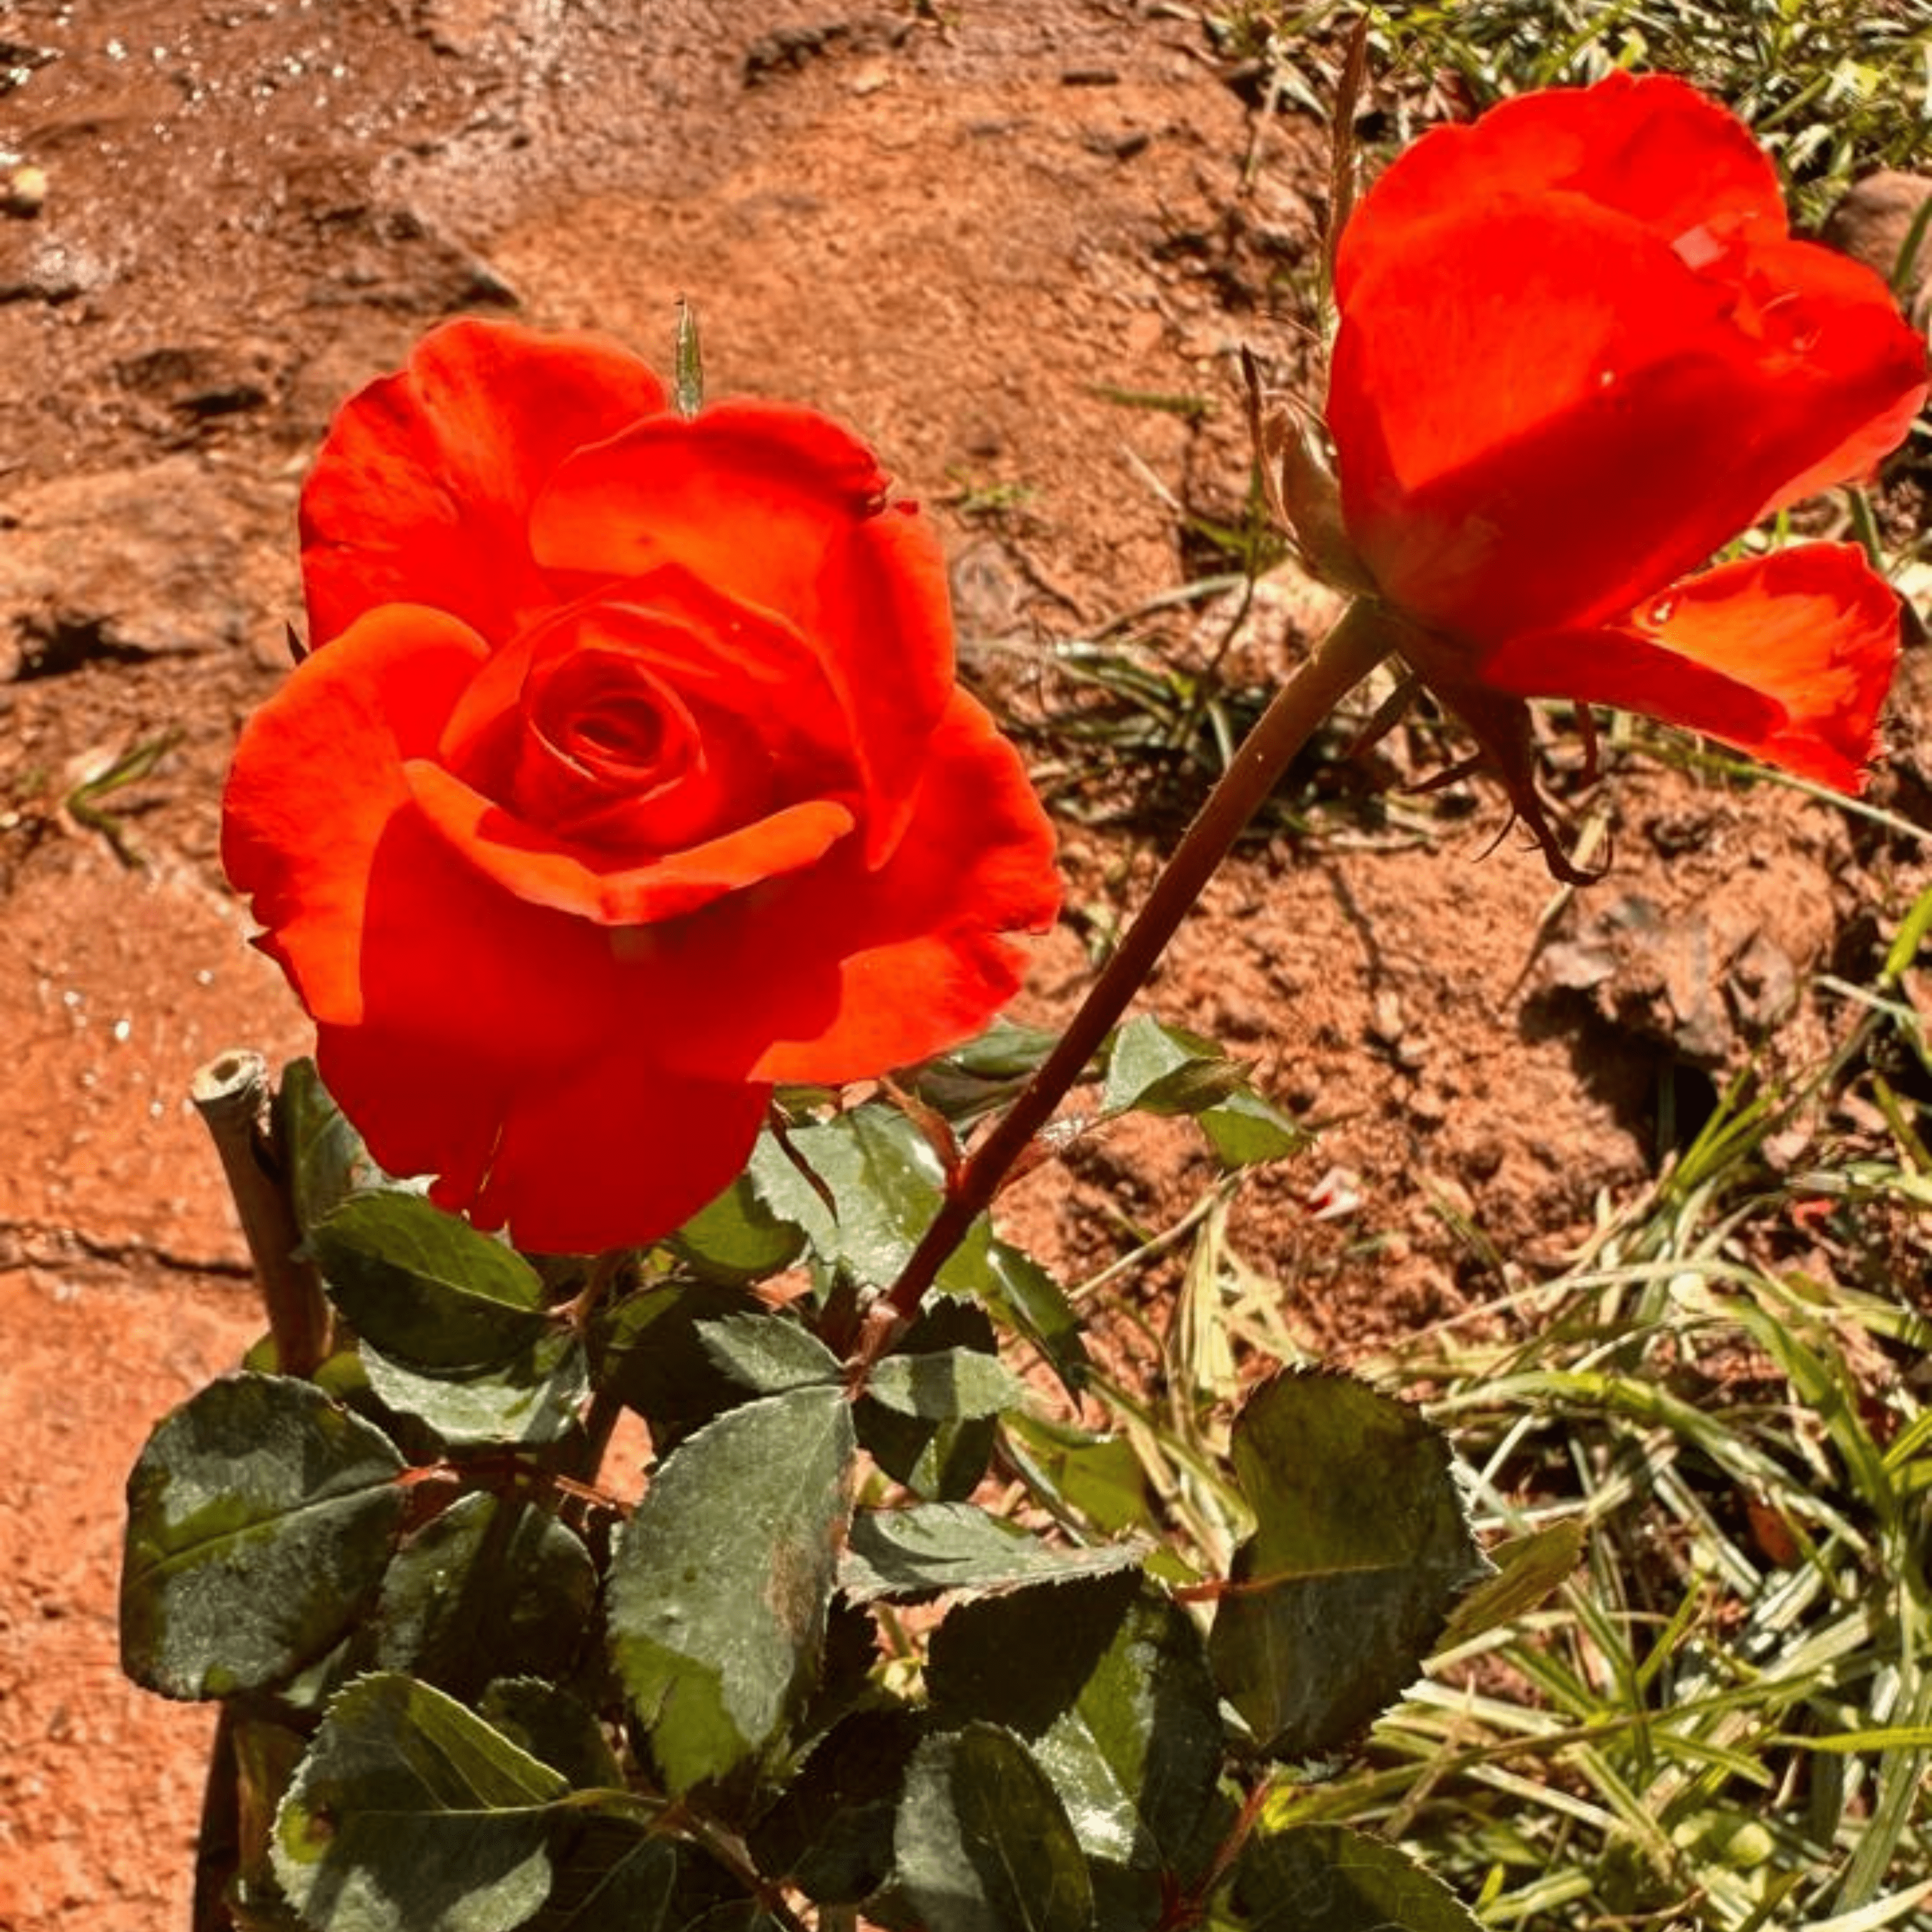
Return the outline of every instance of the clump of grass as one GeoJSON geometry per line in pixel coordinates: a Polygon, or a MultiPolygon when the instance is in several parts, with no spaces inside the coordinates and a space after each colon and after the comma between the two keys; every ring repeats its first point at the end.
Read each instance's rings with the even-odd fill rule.
{"type": "Polygon", "coordinates": [[[1565,1514],[1588,1526],[1588,1561],[1552,1609],[1439,1660],[1434,1677],[1376,1736],[1370,1767],[1305,1802],[1376,1822],[1461,1874],[1486,1922],[1550,1928],[1630,1918],[1726,1928],[1932,1924],[1932,1846],[1924,1837],[1924,1771],[1932,1742],[1932,1599],[1923,1573],[1932,1426],[1919,1375],[1932,1322],[1902,1303],[1789,1258],[1794,1218],[1826,1203],[1847,1252],[1914,1222],[1918,1268],[1931,1252],[1932,1192],[1909,1147],[1826,1150],[1824,1167],[1780,1179],[1762,1157],[1767,1136],[1791,1120],[1792,1102],[1736,1093],[1653,1195],[1613,1219],[1573,1270],[1517,1298],[1529,1321],[1522,1340],[1485,1348],[1438,1338],[1395,1352],[1384,1369],[1440,1389],[1432,1407],[1462,1447],[1480,1517],[1516,1532],[1565,1514]]]}
{"type": "MultiPolygon", "coordinates": [[[[1932,1926],[1932,1170],[1923,1112],[1932,1048],[1912,987],[1932,924],[1932,890],[1910,908],[1869,983],[1820,982],[1844,1018],[1835,1048],[1804,1078],[1777,1089],[1740,1076],[1694,1142],[1641,1198],[1610,1212],[1574,1263],[1546,1280],[1504,1270],[1497,1300],[1356,1365],[1380,1384],[1422,1396],[1458,1444],[1477,1526],[1494,1538],[1580,1537],[1582,1562],[1543,1606],[1443,1653],[1345,1774],[1324,1783],[1284,1780],[1270,1802],[1281,1820],[1343,1820],[1404,1843],[1492,1924],[1546,1932],[1608,1925],[1852,1932],[1932,1926]]],[[[1112,1391],[1154,1490],[1213,1571],[1227,1543],[1218,1419],[1244,1382],[1298,1354],[1280,1318],[1281,1291],[1228,1247],[1224,1192],[1189,1216],[1187,1285],[1164,1348],[1169,1386],[1146,1400],[1112,1391]]]]}

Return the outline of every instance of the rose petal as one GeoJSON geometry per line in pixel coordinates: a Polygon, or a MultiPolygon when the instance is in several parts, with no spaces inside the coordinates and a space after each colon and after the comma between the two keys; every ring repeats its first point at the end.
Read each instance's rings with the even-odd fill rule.
{"type": "Polygon", "coordinates": [[[1336,274],[1337,299],[1346,304],[1361,278],[1400,261],[1411,244],[1411,230],[1456,207],[1476,216],[1498,191],[1523,195],[1560,191],[1630,217],[1667,242],[1699,226],[1753,226],[1782,238],[1788,226],[1774,167],[1737,118],[1675,76],[1634,77],[1618,71],[1589,89],[1541,89],[1498,104],[1471,125],[1444,127],[1423,135],[1388,168],[1357,208],[1340,243],[1336,274]]]}
{"type": "Polygon", "coordinates": [[[508,1108],[486,1178],[474,1199],[441,1203],[466,1207],[482,1226],[507,1226],[518,1246],[542,1252],[589,1252],[650,1242],[680,1226],[734,1180],[745,1166],[769,1107],[770,1087],[679,1077],[655,1059],[640,1027],[594,1058],[525,1088],[508,1108]]]}
{"type": "Polygon", "coordinates": [[[540,1249],[574,1252],[656,1239],[733,1180],[746,1157],[768,1096],[761,1088],[670,1073],[655,1054],[668,1016],[640,1000],[638,977],[624,968],[609,931],[519,902],[463,866],[412,811],[393,820],[368,877],[360,958],[369,994],[360,1024],[318,1026],[318,1060],[323,1077],[382,1166],[395,1173],[437,1175],[432,1196],[446,1208],[472,1210],[484,1226],[508,1220],[520,1242],[540,1249]]]}
{"type": "Polygon", "coordinates": [[[352,1025],[362,1018],[364,999],[363,933],[368,908],[368,881],[377,852],[398,813],[412,810],[404,761],[433,751],[448,714],[488,650],[482,638],[453,616],[416,607],[394,604],[364,616],[325,652],[310,656],[252,716],[241,736],[224,794],[222,857],[227,876],[238,891],[252,896],[255,915],[268,930],[259,944],[283,965],[310,1012],[321,1020],[352,1025]]]}
{"type": "Polygon", "coordinates": [[[781,1082],[851,1080],[909,1064],[980,1030],[1018,988],[1024,956],[1007,934],[1045,930],[1058,908],[1052,832],[1016,754],[974,700],[957,693],[937,734],[911,822],[884,868],[871,874],[849,846],[810,872],[776,884],[751,904],[729,901],[669,933],[674,943],[654,951],[646,934],[634,962],[652,1004],[680,1017],[662,1048],[673,1064],[693,1072],[742,1070],[748,1078],[781,1082]]]}
{"type": "Polygon", "coordinates": [[[830,795],[855,787],[847,722],[820,659],[788,622],[741,604],[672,566],[619,586],[621,595],[583,598],[560,608],[494,655],[458,702],[440,744],[441,761],[478,790],[504,796],[513,773],[524,687],[539,658],[572,652],[580,642],[620,645],[692,704],[732,714],[800,788],[830,795]]]}
{"type": "Polygon", "coordinates": [[[636,577],[671,562],[740,600],[798,621],[813,611],[827,544],[882,507],[887,482],[873,453],[849,432],[815,412],[794,406],[740,400],[710,406],[694,418],[655,416],[578,454],[553,477],[536,506],[530,526],[532,550],[545,569],[608,578],[636,577]]]}
{"type": "Polygon", "coordinates": [[[1828,425],[1819,453],[1774,489],[1756,513],[1760,516],[1870,472],[1904,440],[1928,397],[1926,345],[1922,336],[1906,322],[1886,286],[1869,268],[1820,245],[1780,238],[1741,245],[1738,272],[1765,308],[1756,321],[1768,389],[1758,416],[1739,426],[1741,442],[1800,448],[1812,424],[1828,425]]]}
{"type": "Polygon", "coordinates": [[[854,747],[874,808],[868,816],[865,856],[870,866],[880,864],[904,834],[915,807],[916,787],[928,754],[928,736],[944,713],[953,678],[953,638],[949,584],[943,553],[928,520],[911,504],[892,504],[881,514],[857,526],[830,554],[822,584],[820,637],[827,649],[827,668],[851,725],[854,747]]]}
{"type": "Polygon", "coordinates": [[[495,645],[506,642],[524,614],[555,602],[531,561],[526,526],[531,502],[570,453],[663,410],[664,391],[648,368],[618,346],[592,336],[538,333],[516,325],[464,319],[441,326],[419,342],[404,370],[365,387],[339,412],[302,491],[301,524],[311,646],[328,643],[369,609],[397,602],[428,604],[460,617],[495,645]]]}
{"type": "Polygon", "coordinates": [[[560,471],[538,502],[531,528],[537,556],[548,570],[604,578],[633,577],[674,562],[699,580],[790,622],[818,655],[846,715],[848,739],[877,809],[867,815],[868,855],[876,861],[899,835],[926,740],[944,711],[953,679],[952,638],[944,560],[929,525],[910,506],[883,507],[886,479],[872,452],[845,430],[808,410],[738,401],[706,409],[692,421],[656,418],[576,457],[560,471]]]}
{"type": "Polygon", "coordinates": [[[511,1082],[504,1070],[452,1048],[446,1040],[428,1038],[410,1031],[322,1023],[316,1030],[316,1064],[330,1094],[354,1123],[374,1160],[388,1172],[401,1177],[442,1177],[433,1193],[445,1207],[472,1198],[495,1152],[511,1082]]]}
{"type": "Polygon", "coordinates": [[[1899,601],[1856,546],[1811,543],[1724,566],[1684,581],[1623,622],[1585,632],[1562,632],[1515,639],[1479,660],[1474,674],[1484,686],[1525,698],[1560,696],[1629,710],[1703,734],[1800,776],[1847,792],[1858,791],[1899,646],[1899,601]]]}
{"type": "MultiPolygon", "coordinates": [[[[1433,628],[1490,646],[1521,632],[1599,622],[1628,608],[1708,558],[1792,484],[1894,413],[1906,370],[1895,360],[1870,382],[1849,382],[1834,350],[1821,366],[1732,322],[1737,290],[1696,272],[1654,232],[1624,217],[1564,196],[1527,200],[1506,194],[1407,229],[1405,256],[1358,280],[1336,344],[1329,407],[1349,534],[1389,599],[1433,628]]],[[[1821,328],[1832,342],[1904,328],[1882,292],[1872,301],[1834,295],[1821,328]]]]}
{"type": "Polygon", "coordinates": [[[754,823],[682,850],[603,867],[592,862],[602,853],[565,844],[518,817],[429,760],[418,759],[405,767],[410,794],[425,823],[440,836],[453,858],[514,898],[608,928],[647,926],[694,912],[722,896],[815,864],[855,826],[850,808],[836,801],[815,799],[783,807],[754,823]]]}
{"type": "Polygon", "coordinates": [[[634,653],[592,646],[536,666],[524,696],[524,724],[508,802],[520,817],[569,846],[592,845],[630,860],[700,842],[736,822],[762,817],[770,808],[770,760],[734,715],[708,712],[702,723],[676,692],[653,676],[634,653]]]}
{"type": "Polygon", "coordinates": [[[373,1034],[415,1039],[450,1066],[474,1061],[484,1078],[542,1078],[545,1067],[584,1056],[623,1024],[620,977],[608,934],[596,926],[512,895],[451,850],[412,801],[396,813],[369,859],[362,883],[364,902],[355,941],[362,998],[359,1023],[373,1034]]]}
{"type": "Polygon", "coordinates": [[[415,1031],[323,1027],[318,1030],[317,1064],[331,1092],[358,1125],[376,1160],[392,1173],[436,1175],[430,1197],[448,1212],[468,1212],[482,1227],[508,1226],[519,1246],[535,1252],[574,1253],[647,1244],[676,1227],[734,1180],[745,1165],[769,1104],[769,1088],[684,1078],[666,1071],[648,1054],[641,1027],[610,1037],[585,1060],[536,1066],[520,1080],[483,1069],[475,1058],[446,1052],[415,1031]]]}

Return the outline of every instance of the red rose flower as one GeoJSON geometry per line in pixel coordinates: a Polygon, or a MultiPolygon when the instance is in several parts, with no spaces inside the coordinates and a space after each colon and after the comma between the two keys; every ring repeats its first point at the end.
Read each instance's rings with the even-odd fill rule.
{"type": "Polygon", "coordinates": [[[648,1240],[682,1222],[742,1169],[776,1082],[844,1082],[921,1058],[980,1030],[1017,986],[1017,933],[1048,926],[1058,904],[1050,829],[1013,751],[955,680],[947,595],[938,544],[914,506],[890,502],[875,457],[842,428],[802,408],[735,400],[679,417],[646,368],[604,341],[459,320],[422,342],[405,370],[364,389],[338,416],[304,490],[301,516],[312,652],[244,730],[225,796],[224,863],[317,1025],[321,1072],[386,1168],[436,1175],[433,1198],[540,1250],[581,1251],[648,1240]]]}
{"type": "Polygon", "coordinates": [[[1521,699],[1541,697],[1616,704],[1695,730],[1828,785],[1856,788],[1897,650],[1898,602],[1854,547],[1816,543],[1684,576],[1766,514],[1867,471],[1903,436],[1926,395],[1924,347],[1876,275],[1820,247],[1791,238],[1774,170],[1740,122],[1678,80],[1616,74],[1588,90],[1551,90],[1508,101],[1472,124],[1430,132],[1387,169],[1342,232],[1335,268],[1340,318],[1327,410],[1347,539],[1373,592],[1402,620],[1402,654],[1474,729],[1547,845],[1528,786],[1521,699]]]}

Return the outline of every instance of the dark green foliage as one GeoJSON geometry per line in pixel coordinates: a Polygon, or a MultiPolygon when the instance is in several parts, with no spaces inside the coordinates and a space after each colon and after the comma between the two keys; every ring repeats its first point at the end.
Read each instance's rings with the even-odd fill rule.
{"type": "Polygon", "coordinates": [[[383,1353],[365,1338],[359,1346],[360,1360],[370,1390],[390,1412],[421,1421],[451,1450],[493,1444],[555,1443],[571,1432],[589,1384],[584,1351],[579,1338],[566,1329],[554,1328],[538,1334],[534,1341],[508,1358],[482,1368],[436,1372],[407,1366],[383,1353]]]}
{"type": "Polygon", "coordinates": [[[947,1592],[979,1593],[1138,1565],[1142,1551],[1130,1545],[1070,1550],[1012,1525],[970,1503],[947,1502],[861,1513],[854,1521],[838,1584],[855,1601],[912,1600],[947,1592]]]}
{"type": "Polygon", "coordinates": [[[378,1675],[361,1678],[335,1699],[279,1810],[274,1830],[274,1871],[290,1901],[308,1922],[327,1932],[506,1932],[532,1918],[550,1893],[553,1806],[567,1793],[566,1781],[446,1695],[400,1676],[378,1675]]]}
{"type": "Polygon", "coordinates": [[[706,1331],[714,1323],[754,1314],[758,1306],[742,1288],[676,1276],[646,1286],[620,1299],[599,1318],[591,1332],[592,1373],[600,1385],[647,1420],[660,1453],[668,1450],[686,1434],[752,1394],[722,1364],[715,1346],[707,1346],[706,1331]]]}
{"type": "Polygon", "coordinates": [[[1006,1726],[1024,1742],[1060,1798],[1090,1868],[1101,1921],[1113,1932],[1155,1924],[1164,1894],[1198,1878],[1212,1848],[1203,1829],[1215,1799],[1226,1752],[1216,1690],[1199,1633],[1190,1616],[1134,1570],[1031,1587],[954,1609],[934,1636],[927,1678],[938,1723],[985,1718],[1006,1726]]]}
{"type": "Polygon", "coordinates": [[[701,1279],[726,1286],[743,1286],[776,1274],[796,1259],[805,1246],[804,1232],[797,1225],[780,1218],[767,1204],[753,1178],[748,1173],[685,1225],[669,1244],[691,1271],[701,1279]]]}
{"type": "Polygon", "coordinates": [[[519,1670],[551,1679],[569,1676],[585,1643],[598,1586],[596,1568],[580,1539],[562,1523],[521,1499],[476,1493],[462,1498],[406,1540],[389,1565],[371,1623],[362,1634],[369,1663],[385,1671],[406,1672],[461,1696],[475,1698],[506,1659],[514,1659],[519,1670]]]}
{"type": "MultiPolygon", "coordinates": [[[[790,1134],[788,1154],[767,1135],[754,1152],[750,1177],[772,1213],[800,1228],[822,1277],[843,1276],[864,1287],[884,1287],[901,1272],[943,1198],[944,1178],[939,1157],[920,1127],[896,1107],[870,1103],[790,1134]]],[[[1058,1285],[1030,1257],[994,1236],[982,1219],[939,1271],[940,1291],[976,1299],[1003,1324],[1037,1346],[1070,1390],[1079,1385],[1085,1370],[1078,1319],[1058,1285]]]]}
{"type": "Polygon", "coordinates": [[[1096,1932],[1091,1879],[1077,1838],[1052,1785],[1018,1738],[995,1725],[976,1721],[956,1732],[928,1736],[914,1753],[895,1825],[895,1856],[898,1886],[929,1932],[1096,1932]]]}
{"type": "Polygon", "coordinates": [[[908,1762],[928,1727],[920,1716],[902,1708],[855,1712],[842,1719],[816,1744],[777,1800],[759,1818],[750,1834],[752,1848],[764,1868],[822,1902],[859,1904],[878,1890],[892,1873],[894,1826],[908,1762]]]}
{"type": "Polygon", "coordinates": [[[298,1226],[305,1238],[312,1234],[317,1225],[352,1194],[379,1186],[384,1178],[357,1134],[322,1084],[313,1061],[304,1058],[284,1068],[274,1100],[275,1142],[286,1166],[285,1182],[298,1226]]]}
{"type": "MultiPolygon", "coordinates": [[[[347,1334],[316,1384],[253,1374],[217,1382],[161,1424],[132,1476],[122,1631],[129,1671],[173,1696],[231,1696],[242,1828],[227,1894],[248,1925],[289,1932],[793,1932],[849,1911],[907,1932],[1149,1932],[1183,1922],[1282,1925],[1270,1887],[1311,1898],[1328,1862],[1397,1927],[1443,1932],[1454,1922],[1401,1915],[1429,1892],[1380,1847],[1291,1832],[1239,1849],[1232,1834],[1255,1752],[1333,1749],[1400,1690],[1475,1568],[1437,1436],[1412,1412],[1353,1384],[1314,1376],[1264,1387],[1235,1426],[1234,1471],[1257,1521],[1213,1622],[1154,1579],[1197,1574],[1198,1546],[1175,1549],[1132,1436],[1090,1433],[1038,1370],[1076,1389],[1088,1373],[1074,1311],[1046,1271],[980,1222],[912,1322],[881,1328],[863,1292],[888,1286],[944,1197],[943,1124],[878,1101],[766,1136],[742,1183],[658,1250],[566,1263],[532,1262],[380,1177],[310,1074],[298,1075],[279,1104],[306,1234],[347,1334]],[[605,1446],[626,1410],[650,1430],[642,1494],[619,1500],[632,1474],[605,1446]],[[986,1479],[1014,1476],[1042,1510],[1017,1521],[986,1479]]],[[[1209,1042],[1136,1021],[1106,1057],[1106,1106],[1215,1117],[1253,1098],[1209,1042]]],[[[1532,1601],[1574,1558],[1561,1534],[1529,1540],[1469,1612],[1472,1630],[1532,1601]]],[[[1032,1059],[1038,1042],[1018,1035],[955,1057],[939,1088],[964,1113],[1032,1059]]]]}
{"type": "Polygon", "coordinates": [[[1465,1522],[1443,1438],[1412,1409],[1346,1377],[1313,1373],[1281,1376],[1256,1391],[1237,1424],[1232,1450],[1235,1472],[1258,1526],[1235,1555],[1228,1592],[1217,1605],[1210,1651],[1222,1691],[1249,1726],[1258,1750],[1286,1760],[1322,1756],[1354,1739],[1418,1675],[1459,1597],[1487,1572],[1465,1522]]]}
{"type": "Polygon", "coordinates": [[[964,1126],[1010,1102],[1052,1050],[1058,1036],[1050,1032],[1000,1019],[976,1039],[905,1074],[903,1083],[922,1101],[956,1125],[964,1126]]]}
{"type": "Polygon", "coordinates": [[[304,1382],[247,1374],[212,1383],[163,1420],[130,1474],[120,1609],[123,1667],[138,1683],[175,1698],[212,1697],[276,1683],[331,1648],[358,1618],[380,1586],[405,1505],[400,1456],[385,1436],[304,1382]]]}
{"type": "Polygon", "coordinates": [[[611,1569],[608,1607],[613,1658],[658,1776],[674,1794],[750,1769],[783,1741],[815,1682],[840,1547],[849,1514],[848,1490],[854,1444],[849,1406],[841,1388],[806,1386],[755,1400],[718,1418],[686,1441],[662,1466],[622,1538],[611,1569]]]}
{"type": "Polygon", "coordinates": [[[1338,1826],[1314,1826],[1254,1835],[1243,1849],[1234,1878],[1235,1923],[1245,1932],[1474,1932],[1479,1922],[1444,1886],[1395,1847],[1338,1826]]]}
{"type": "Polygon", "coordinates": [[[854,1411],[860,1442],[888,1474],[926,1498],[958,1501],[970,1496],[984,1474],[994,1448],[996,1418],[1017,1402],[1018,1386],[998,1362],[994,1326],[983,1306],[946,1297],[926,1306],[872,1376],[854,1411]],[[955,1393],[977,1376],[983,1378],[990,1403],[960,1402],[955,1393]]]}
{"type": "Polygon", "coordinates": [[[1232,1169],[1294,1153],[1309,1143],[1309,1134],[1250,1087],[1246,1069],[1222,1056],[1214,1043],[1143,1014],[1124,1024],[1112,1044],[1102,1098],[1102,1110],[1108,1115],[1136,1110],[1159,1115],[1186,1115],[1196,1118],[1224,1165],[1232,1169]]]}
{"type": "Polygon", "coordinates": [[[530,1348],[548,1328],[542,1278],[522,1256],[415,1196],[396,1191],[353,1196],[333,1209],[308,1237],[331,1299],[362,1336],[400,1364],[426,1372],[472,1370],[508,1362],[530,1348]]]}

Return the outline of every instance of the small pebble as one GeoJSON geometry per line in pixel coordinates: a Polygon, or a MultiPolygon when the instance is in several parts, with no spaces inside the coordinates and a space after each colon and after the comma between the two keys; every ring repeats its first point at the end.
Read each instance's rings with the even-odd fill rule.
{"type": "Polygon", "coordinates": [[[0,191],[0,206],[8,214],[22,218],[32,218],[40,214],[46,200],[49,183],[45,170],[36,165],[25,163],[12,169],[7,176],[4,191],[0,191]]]}

